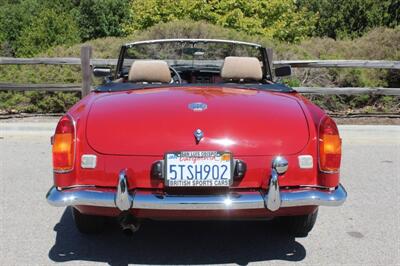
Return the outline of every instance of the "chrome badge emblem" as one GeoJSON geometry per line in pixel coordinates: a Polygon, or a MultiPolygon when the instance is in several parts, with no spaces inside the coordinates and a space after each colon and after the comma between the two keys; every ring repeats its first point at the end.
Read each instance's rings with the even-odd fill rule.
{"type": "Polygon", "coordinates": [[[199,102],[194,102],[196,103],[190,103],[187,107],[195,112],[199,112],[203,111],[207,109],[207,104],[199,102]]]}
{"type": "Polygon", "coordinates": [[[196,139],[196,144],[198,144],[204,136],[204,134],[201,129],[197,129],[194,133],[194,135],[196,139]]]}

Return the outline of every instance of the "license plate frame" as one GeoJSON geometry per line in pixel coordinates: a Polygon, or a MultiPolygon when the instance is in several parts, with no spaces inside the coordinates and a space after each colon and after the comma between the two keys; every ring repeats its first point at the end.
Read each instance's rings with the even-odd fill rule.
{"type": "MultiPolygon", "coordinates": [[[[166,187],[177,187],[186,188],[184,187],[193,188],[206,188],[204,187],[213,188],[225,188],[229,187],[233,184],[234,172],[234,161],[233,156],[231,152],[223,151],[176,151],[172,152],[168,152],[164,154],[164,161],[163,166],[164,164],[163,171],[164,183],[166,187]],[[224,155],[229,156],[229,160],[228,164],[230,169],[230,173],[228,183],[225,185],[213,185],[215,184],[209,185],[170,185],[168,177],[168,155],[174,155],[178,157],[183,155],[186,157],[204,158],[206,154],[210,156],[215,155],[221,157],[224,155]],[[191,154],[195,156],[186,156],[191,154]]],[[[218,179],[214,181],[221,181],[220,177],[218,179]]],[[[187,181],[186,179],[182,181],[187,181]]],[[[204,180],[199,180],[202,181],[204,180]]]]}

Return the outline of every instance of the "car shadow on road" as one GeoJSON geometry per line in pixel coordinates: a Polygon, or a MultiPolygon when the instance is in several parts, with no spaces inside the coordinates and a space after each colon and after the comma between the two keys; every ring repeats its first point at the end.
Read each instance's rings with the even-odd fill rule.
{"type": "Polygon", "coordinates": [[[233,263],[245,265],[251,262],[274,260],[297,261],[303,260],[307,254],[305,248],[291,236],[279,231],[273,223],[268,221],[186,221],[182,222],[152,221],[144,222],[140,230],[130,237],[123,234],[116,223],[110,223],[106,231],[98,235],[82,235],[76,229],[71,215],[71,211],[68,207],[63,214],[60,221],[54,228],[57,234],[54,246],[50,250],[48,255],[50,259],[56,262],[62,262],[78,260],[83,261],[103,262],[112,265],[145,264],[210,264],[233,263]]]}

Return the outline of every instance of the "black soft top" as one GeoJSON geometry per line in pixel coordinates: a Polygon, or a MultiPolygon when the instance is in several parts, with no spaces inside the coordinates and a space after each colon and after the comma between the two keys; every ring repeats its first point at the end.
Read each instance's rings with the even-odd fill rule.
{"type": "Polygon", "coordinates": [[[172,87],[170,88],[179,87],[220,87],[244,89],[256,89],[269,91],[289,93],[296,92],[296,91],[289,87],[283,84],[278,83],[272,84],[240,84],[228,83],[196,84],[191,83],[179,84],[147,84],[125,83],[121,83],[111,82],[97,87],[94,91],[97,92],[106,92],[123,91],[140,89],[153,88],[165,88],[172,87]]]}

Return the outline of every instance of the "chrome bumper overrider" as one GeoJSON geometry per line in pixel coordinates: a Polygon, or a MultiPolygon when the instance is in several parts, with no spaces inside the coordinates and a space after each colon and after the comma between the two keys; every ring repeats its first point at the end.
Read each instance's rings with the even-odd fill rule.
{"type": "Polygon", "coordinates": [[[53,187],[48,192],[46,197],[49,204],[60,207],[67,206],[75,206],[80,205],[117,208],[123,211],[130,209],[171,210],[225,210],[258,209],[266,208],[273,212],[284,207],[313,206],[337,206],[343,204],[347,196],[347,192],[341,184],[334,190],[322,190],[311,188],[307,189],[303,188],[279,191],[278,181],[271,177],[270,187],[268,193],[260,191],[237,192],[233,192],[226,195],[170,195],[163,193],[158,193],[142,190],[136,190],[130,193],[127,190],[127,185],[125,173],[121,172],[116,191],[105,191],[95,187],[80,187],[61,190],[53,187]]]}

